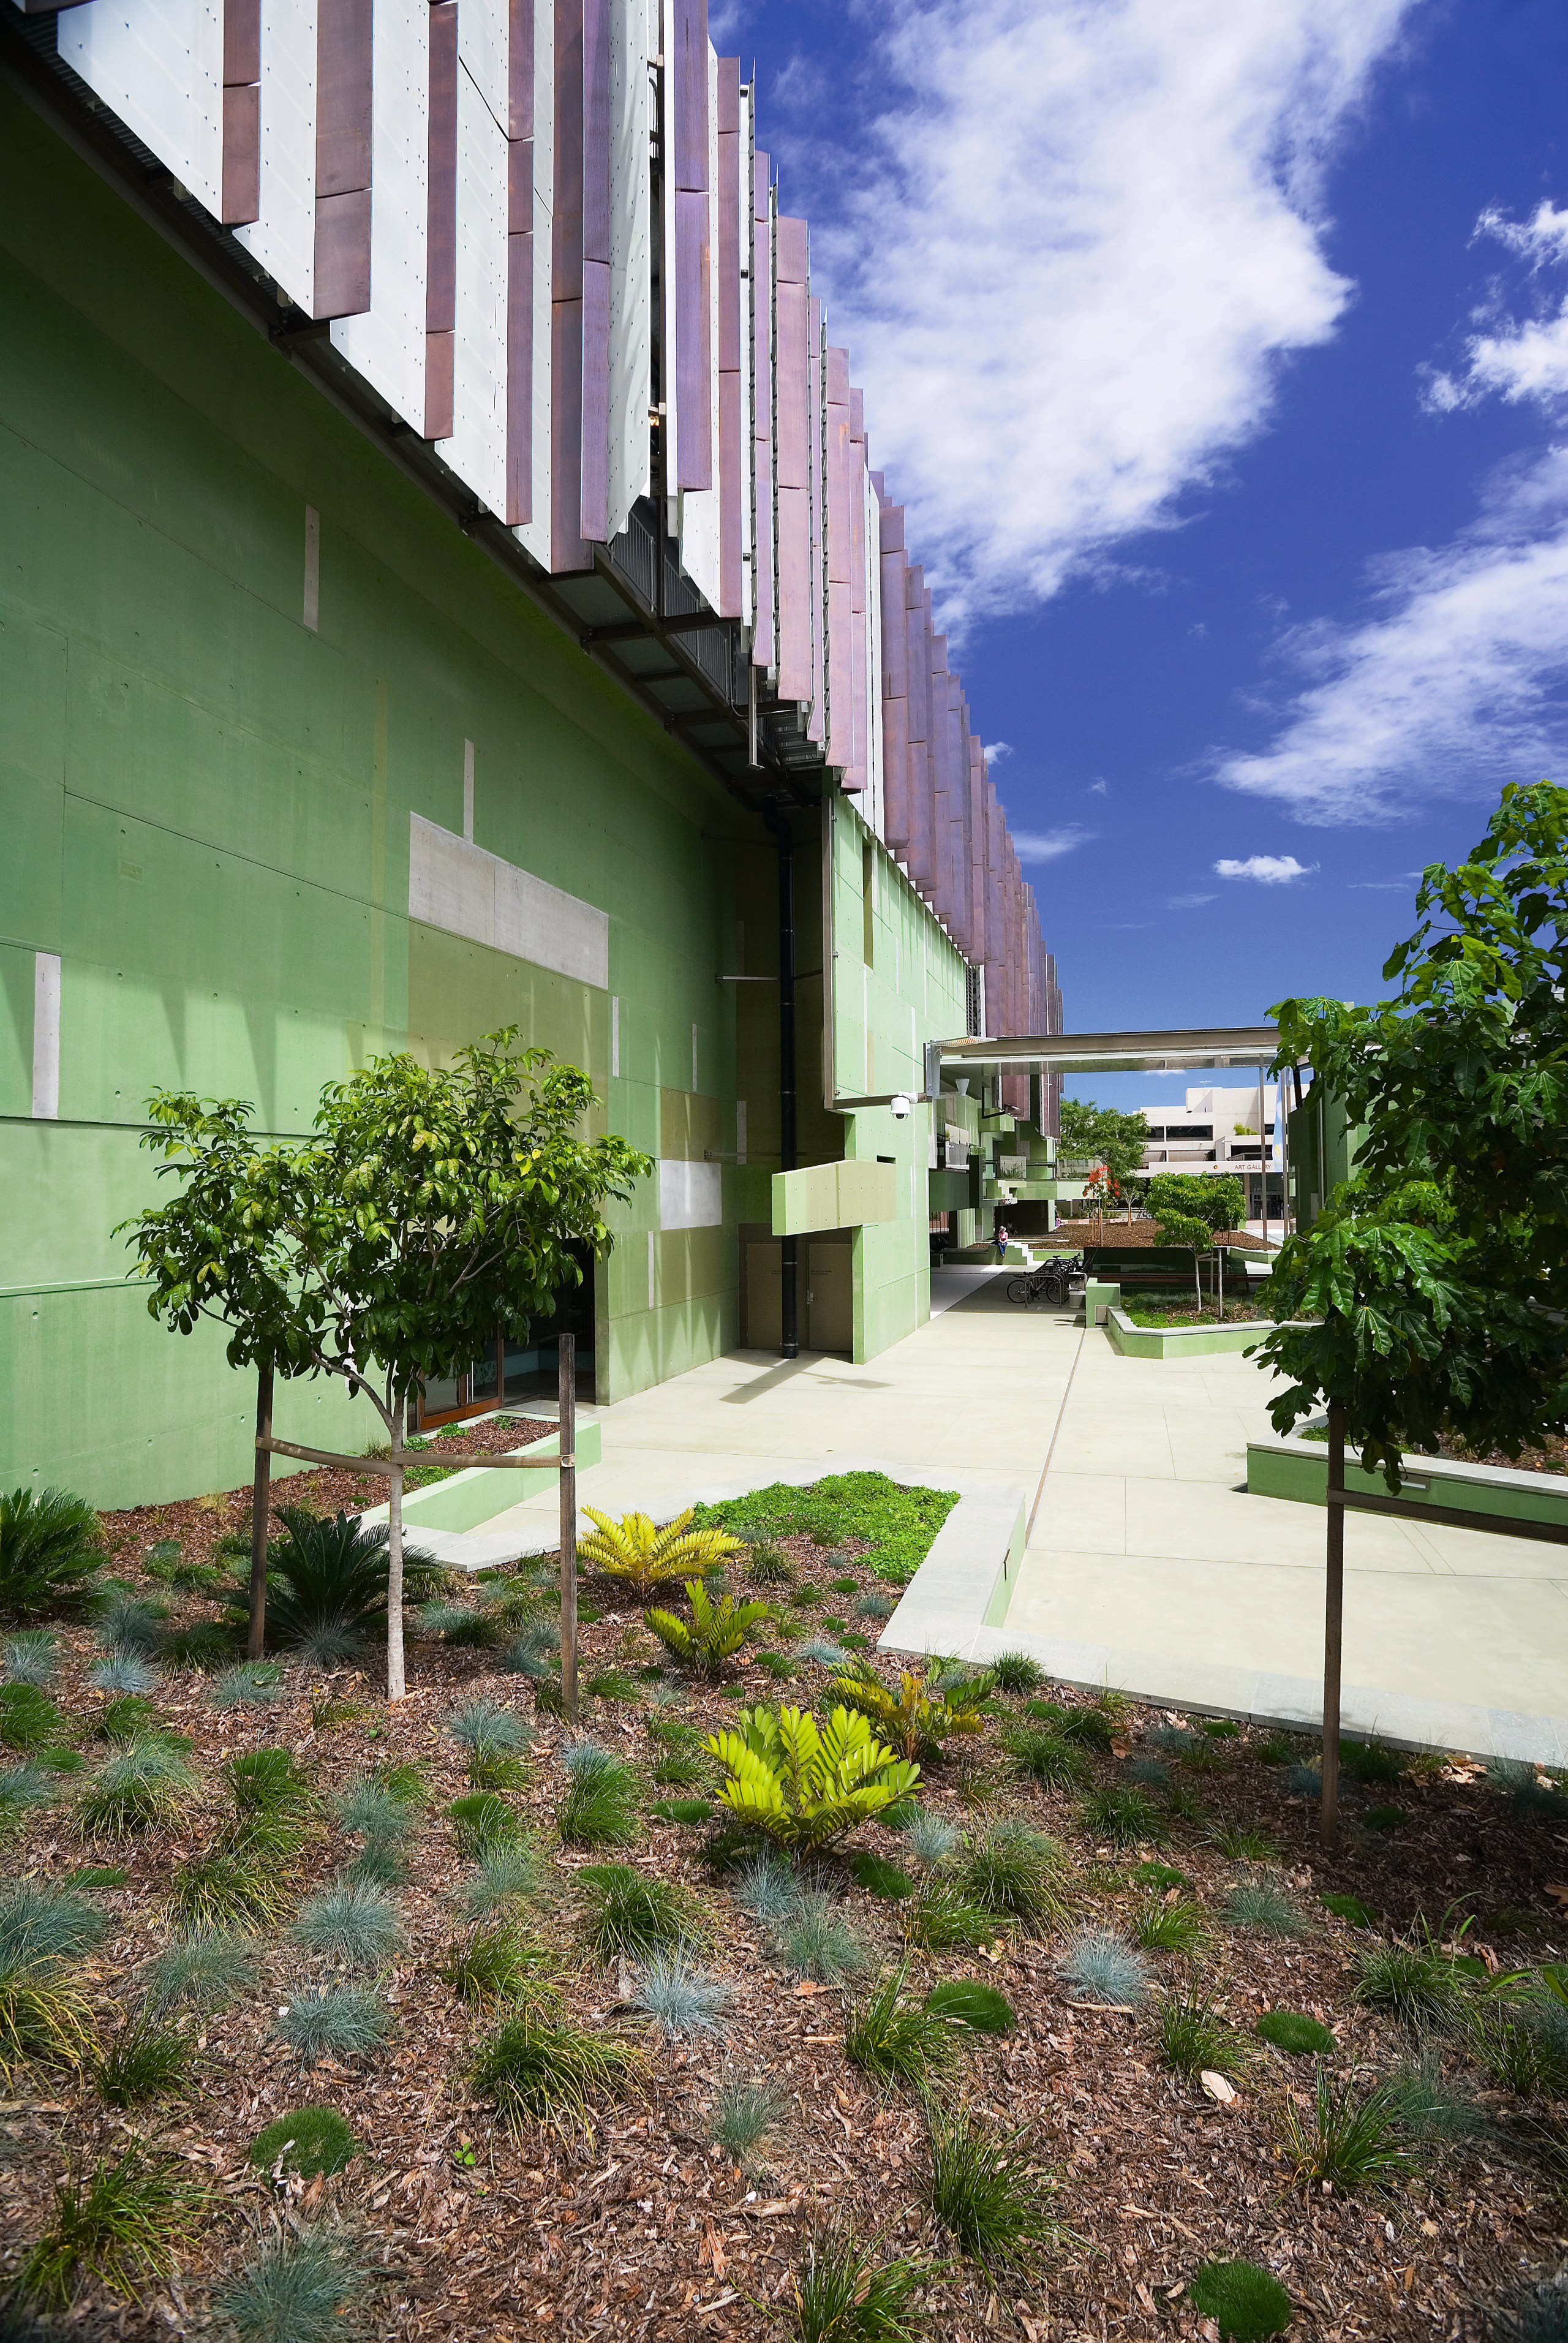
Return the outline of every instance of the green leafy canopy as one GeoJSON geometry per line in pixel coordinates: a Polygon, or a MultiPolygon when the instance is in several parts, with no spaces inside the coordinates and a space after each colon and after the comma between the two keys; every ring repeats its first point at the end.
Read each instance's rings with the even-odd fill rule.
{"type": "Polygon", "coordinates": [[[1568,1327],[1560,1312],[1568,1241],[1568,791],[1545,781],[1506,789],[1482,840],[1458,869],[1429,865],[1418,893],[1419,927],[1384,965],[1398,992],[1372,1007],[1293,998],[1277,1005],[1281,1066],[1305,1061],[1360,1133],[1355,1177],[1337,1190],[1312,1230],[1283,1246],[1272,1272],[1273,1316],[1280,1322],[1257,1353],[1291,1382],[1271,1407],[1281,1433],[1325,1399],[1341,1404],[1365,1465],[1397,1488],[1402,1452],[1432,1449],[1444,1431],[1513,1455],[1543,1433],[1568,1429],[1568,1327]]]}

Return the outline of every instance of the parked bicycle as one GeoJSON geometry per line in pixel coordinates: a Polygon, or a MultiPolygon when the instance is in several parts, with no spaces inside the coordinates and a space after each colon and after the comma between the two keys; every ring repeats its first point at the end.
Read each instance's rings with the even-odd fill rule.
{"type": "Polygon", "coordinates": [[[1042,1303],[1060,1308],[1068,1300],[1077,1281],[1077,1290],[1081,1291],[1086,1276],[1084,1256],[1081,1253],[1050,1256],[1034,1272],[1010,1280],[1005,1291],[1008,1302],[1031,1307],[1042,1303]]]}

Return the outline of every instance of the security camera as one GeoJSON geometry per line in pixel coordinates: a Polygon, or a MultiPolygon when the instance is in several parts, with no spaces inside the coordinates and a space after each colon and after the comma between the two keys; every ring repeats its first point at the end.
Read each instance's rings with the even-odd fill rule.
{"type": "Polygon", "coordinates": [[[899,1094],[892,1097],[890,1102],[891,1114],[897,1121],[908,1119],[911,1111],[911,1100],[908,1095],[899,1094]]]}

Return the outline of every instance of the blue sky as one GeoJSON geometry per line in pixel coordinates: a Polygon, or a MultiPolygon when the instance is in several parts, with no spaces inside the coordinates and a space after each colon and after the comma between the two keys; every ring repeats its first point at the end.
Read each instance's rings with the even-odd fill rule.
{"type": "MultiPolygon", "coordinates": [[[[783,206],[811,219],[813,269],[867,397],[869,437],[936,582],[981,738],[1010,745],[995,767],[1059,961],[1070,1028],[1251,1021],[1286,991],[1373,997],[1389,945],[1409,929],[1418,869],[1473,843],[1503,780],[1568,774],[1568,14],[1559,0],[887,0],[729,2],[711,14],[715,42],[758,62],[759,138],[775,153],[783,206]]],[[[1149,1088],[1099,1081],[1103,1098],[1149,1088]]]]}

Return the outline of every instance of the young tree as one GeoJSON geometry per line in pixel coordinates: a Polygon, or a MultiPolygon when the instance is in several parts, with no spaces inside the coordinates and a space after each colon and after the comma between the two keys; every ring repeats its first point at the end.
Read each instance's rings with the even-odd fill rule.
{"type": "Polygon", "coordinates": [[[1170,1212],[1200,1220],[1211,1234],[1241,1226],[1245,1209],[1245,1193],[1241,1181],[1233,1175],[1214,1176],[1159,1171],[1149,1181],[1146,1201],[1149,1211],[1158,1219],[1170,1212]]]}
{"type": "MultiPolygon", "coordinates": [[[[387,1690],[392,1700],[405,1692],[401,1598],[403,1456],[407,1398],[417,1382],[461,1372],[500,1333],[525,1338],[532,1319],[551,1310],[558,1287],[581,1276],[569,1247],[578,1242],[602,1252],[611,1242],[601,1207],[652,1171],[651,1161],[614,1135],[586,1142],[575,1133],[595,1098],[587,1075],[537,1049],[518,1051],[511,1027],[459,1051],[450,1069],[427,1070],[405,1052],[374,1061],[349,1080],[324,1090],[313,1141],[286,1151],[266,1177],[236,1181],[231,1220],[252,1228],[288,1309],[266,1323],[291,1371],[335,1373],[364,1392],[385,1423],[392,1451],[389,1506],[387,1690]]],[[[230,1297],[220,1270],[200,1307],[237,1328],[241,1359],[256,1354],[244,1311],[253,1297],[244,1284],[230,1297]]],[[[246,1110],[176,1099],[166,1102],[165,1121],[192,1129],[215,1114],[230,1131],[243,1128],[246,1110]]],[[[184,1200],[132,1222],[144,1260],[161,1279],[159,1233],[184,1200]]],[[[178,1324],[184,1302],[171,1307],[161,1288],[148,1306],[178,1324]]]]}
{"type": "Polygon", "coordinates": [[[1196,1305],[1201,1310],[1201,1297],[1198,1269],[1199,1255],[1211,1249],[1212,1234],[1207,1222],[1194,1215],[1179,1212],[1167,1212],[1159,1216],[1156,1225],[1156,1242],[1163,1247],[1191,1252],[1196,1305]]]}
{"type": "Polygon", "coordinates": [[[1097,1160],[1118,1185],[1143,1171],[1149,1133],[1146,1119],[1141,1111],[1130,1113],[1065,1097],[1060,1103],[1060,1144],[1062,1154],[1070,1158],[1097,1160]]]}
{"type": "MultiPolygon", "coordinates": [[[[1507,788],[1483,839],[1457,870],[1429,865],[1418,895],[1419,927],[1384,965],[1399,991],[1371,1008],[1317,999],[1278,1003],[1281,1066],[1305,1061],[1363,1131],[1355,1179],[1337,1191],[1310,1232],[1283,1245],[1272,1272],[1275,1319],[1282,1322],[1258,1348],[1263,1361],[1292,1380],[1270,1409],[1282,1433],[1324,1400],[1329,1405],[1332,1489],[1349,1429],[1368,1472],[1380,1467],[1395,1493],[1405,1451],[1433,1449],[1443,1433],[1515,1456],[1526,1443],[1568,1427],[1568,1322],[1562,1312],[1568,1217],[1568,791],[1545,783],[1507,788]]],[[[1339,1625],[1342,1570],[1342,1508],[1330,1503],[1328,1623],[1325,1634],[1324,1830],[1332,1832],[1337,1782],[1339,1625]]]]}

